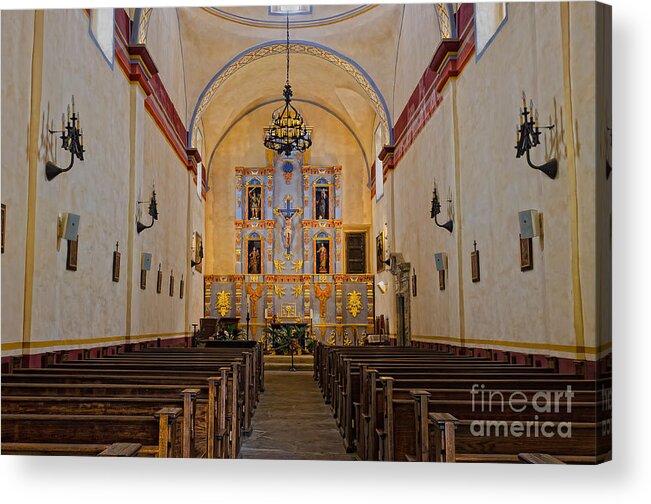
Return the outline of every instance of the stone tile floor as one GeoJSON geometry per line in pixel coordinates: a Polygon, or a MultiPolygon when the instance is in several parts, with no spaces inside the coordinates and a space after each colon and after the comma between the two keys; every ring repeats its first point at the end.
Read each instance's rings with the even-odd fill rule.
{"type": "Polygon", "coordinates": [[[265,390],[255,411],[252,422],[253,430],[250,436],[244,436],[239,458],[248,459],[319,460],[355,460],[354,456],[345,452],[343,441],[329,407],[324,401],[317,384],[313,379],[311,371],[266,371],[265,376],[265,390]]]}

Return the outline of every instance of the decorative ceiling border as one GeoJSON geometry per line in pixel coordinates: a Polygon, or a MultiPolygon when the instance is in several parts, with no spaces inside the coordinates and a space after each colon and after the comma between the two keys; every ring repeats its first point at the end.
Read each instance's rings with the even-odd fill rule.
{"type": "MultiPolygon", "coordinates": [[[[307,20],[293,19],[292,23],[292,27],[297,28],[311,28],[324,26],[339,23],[351,19],[368,12],[378,6],[378,4],[362,4],[351,9],[334,15],[320,18],[307,20]]],[[[259,28],[285,29],[285,25],[284,14],[281,19],[259,19],[241,16],[228,12],[221,8],[213,7],[201,7],[205,12],[222,19],[228,21],[247,26],[259,28]]]]}
{"type": "MultiPolygon", "coordinates": [[[[390,114],[385,100],[374,81],[360,65],[351,59],[326,46],[313,42],[299,40],[290,42],[290,51],[295,54],[302,54],[317,57],[333,64],[350,74],[365,92],[383,127],[385,136],[392,144],[393,140],[393,132],[390,126],[390,114]]],[[[286,52],[286,41],[270,41],[245,50],[234,58],[214,75],[202,92],[195,107],[190,124],[188,144],[192,146],[196,145],[196,138],[201,116],[214,97],[220,87],[236,72],[247,65],[265,57],[282,54],[286,52]]]]}

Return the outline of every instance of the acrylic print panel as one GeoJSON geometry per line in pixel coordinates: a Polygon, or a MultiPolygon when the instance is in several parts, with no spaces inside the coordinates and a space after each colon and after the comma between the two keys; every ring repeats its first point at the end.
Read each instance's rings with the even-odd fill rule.
{"type": "MultiPolygon", "coordinates": [[[[70,9],[2,11],[2,125],[2,202],[8,209],[2,276],[2,398],[2,452],[99,456],[142,457],[228,459],[241,458],[350,461],[502,463],[596,464],[610,458],[611,350],[611,241],[612,133],[610,8],[594,2],[486,2],[326,5],[271,9],[269,5],[70,9]],[[310,137],[311,147],[287,149],[264,142],[265,129],[287,106],[291,116],[281,118],[272,136],[310,137]],[[116,250],[125,254],[125,274],[118,284],[119,261],[109,264],[116,250]],[[70,227],[74,223],[84,240],[74,252],[70,227]]],[[[278,479],[290,501],[299,489],[290,474],[278,479]]],[[[248,501],[252,485],[240,485],[239,500],[248,501]]],[[[316,469],[325,486],[340,487],[316,469]]],[[[520,496],[555,486],[542,483],[520,496]]],[[[503,477],[499,494],[513,482],[503,477]]]]}

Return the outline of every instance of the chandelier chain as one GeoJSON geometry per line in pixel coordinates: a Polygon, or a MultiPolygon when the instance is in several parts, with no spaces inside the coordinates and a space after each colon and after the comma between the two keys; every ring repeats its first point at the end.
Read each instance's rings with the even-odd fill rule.
{"type": "Polygon", "coordinates": [[[286,18],[286,82],[283,94],[285,101],[284,105],[272,113],[272,120],[269,127],[265,128],[265,132],[264,143],[265,147],[285,156],[290,156],[294,151],[303,152],[310,148],[312,144],[311,133],[311,128],[307,127],[299,111],[291,104],[292,92],[290,82],[290,45],[289,22],[289,14],[286,18]]]}
{"type": "Polygon", "coordinates": [[[287,61],[286,78],[286,84],[289,84],[290,79],[289,75],[290,69],[290,59],[289,36],[289,14],[287,14],[286,19],[286,57],[287,61]]]}

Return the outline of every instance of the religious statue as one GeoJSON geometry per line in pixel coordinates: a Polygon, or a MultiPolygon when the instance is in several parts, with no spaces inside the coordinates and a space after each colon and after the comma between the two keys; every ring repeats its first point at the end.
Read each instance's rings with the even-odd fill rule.
{"type": "Polygon", "coordinates": [[[248,270],[249,274],[261,274],[260,267],[260,259],[261,261],[260,253],[260,249],[254,245],[249,254],[248,261],[248,270]]]}
{"type": "Polygon", "coordinates": [[[328,211],[328,190],[324,188],[318,189],[317,214],[317,220],[326,220],[329,218],[328,211]]]}
{"type": "Polygon", "coordinates": [[[260,193],[259,189],[255,188],[251,188],[249,191],[249,219],[254,220],[259,220],[261,216],[261,200],[260,193]]]}
{"type": "Polygon", "coordinates": [[[291,222],[293,215],[289,217],[284,215],[285,224],[283,230],[283,234],[285,242],[285,247],[288,254],[291,249],[291,243],[292,231],[291,222]]]}
{"type": "Polygon", "coordinates": [[[317,251],[318,261],[318,273],[328,273],[328,251],[325,246],[323,242],[320,242],[320,245],[317,251]]]}

